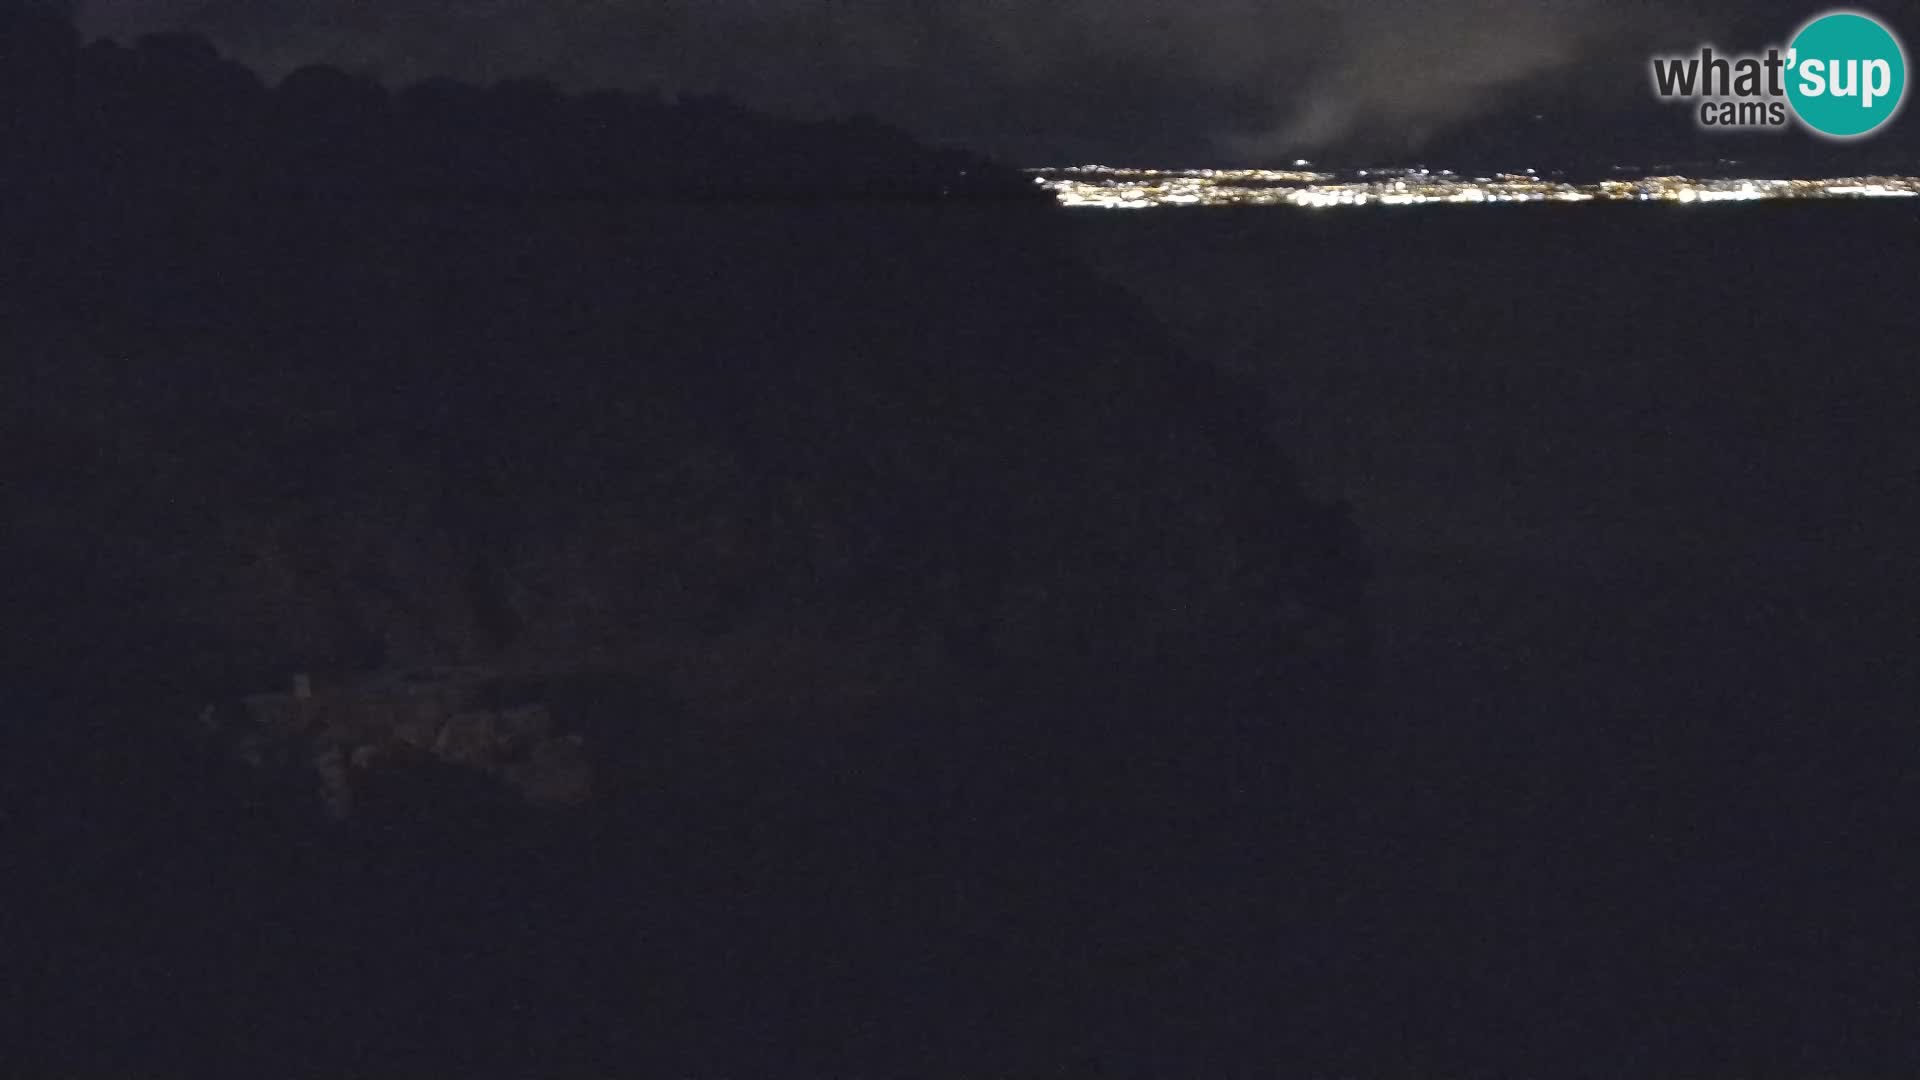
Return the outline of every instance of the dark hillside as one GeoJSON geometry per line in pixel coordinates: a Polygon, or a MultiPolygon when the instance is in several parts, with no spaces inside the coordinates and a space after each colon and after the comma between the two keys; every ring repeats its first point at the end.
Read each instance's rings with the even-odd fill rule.
{"type": "Polygon", "coordinates": [[[7,520],[5,813],[11,983],[33,1073],[599,1072],[798,1075],[1198,1061],[1327,1041],[1308,1024],[1272,1029],[1261,991],[1322,982],[1339,874],[1331,838],[1362,731],[1364,555],[1344,515],[1301,494],[1251,394],[1171,347],[1138,303],[1083,270],[1055,210],[1020,177],[865,123],[802,126],[713,103],[563,96],[536,85],[388,90],[316,69],[268,89],[191,38],[78,48],[58,24],[7,19],[0,304],[0,476],[7,520]],[[458,762],[336,742],[347,721],[289,740],[235,727],[233,700],[308,676],[323,692],[446,667],[487,670],[595,754],[595,798],[570,810],[535,811],[458,762]],[[327,821],[316,788],[359,769],[349,820],[327,821]],[[233,752],[188,739],[198,715],[233,752]]]}

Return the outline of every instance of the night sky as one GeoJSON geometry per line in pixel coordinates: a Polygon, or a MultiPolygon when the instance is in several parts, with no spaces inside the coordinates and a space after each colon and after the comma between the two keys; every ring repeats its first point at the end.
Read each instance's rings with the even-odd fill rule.
{"type": "MultiPolygon", "coordinates": [[[[1090,161],[1169,164],[1268,163],[1301,154],[1350,159],[1445,155],[1452,146],[1607,147],[1613,153],[1691,133],[1687,119],[1648,100],[1645,60],[1652,52],[1690,49],[1707,42],[1742,51],[1780,42],[1824,7],[1781,0],[1627,0],[665,0],[88,0],[81,17],[88,32],[121,36],[172,28],[192,28],[270,74],[318,60],[401,82],[435,74],[478,80],[537,74],[571,85],[727,93],[757,105],[807,114],[869,111],[932,139],[973,145],[1030,165],[1090,161]]],[[[1868,7],[1910,36],[1920,24],[1916,4],[1903,0],[1868,7]]]]}

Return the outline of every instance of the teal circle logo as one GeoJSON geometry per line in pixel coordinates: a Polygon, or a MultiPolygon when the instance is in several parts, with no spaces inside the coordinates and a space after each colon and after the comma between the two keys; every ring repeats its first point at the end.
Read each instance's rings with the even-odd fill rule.
{"type": "Polygon", "coordinates": [[[1892,119],[1903,103],[1906,87],[1906,59],[1902,45],[1889,28],[1871,16],[1845,10],[1824,15],[1805,25],[1789,45],[1787,97],[1800,120],[1814,132],[1838,139],[1850,139],[1871,133],[1892,119]]]}

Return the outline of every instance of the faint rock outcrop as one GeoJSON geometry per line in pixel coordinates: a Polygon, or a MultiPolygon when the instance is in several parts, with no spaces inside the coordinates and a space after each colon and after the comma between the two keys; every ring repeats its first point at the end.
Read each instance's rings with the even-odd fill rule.
{"type": "Polygon", "coordinates": [[[589,744],[581,733],[560,731],[546,702],[512,699],[525,693],[484,668],[418,670],[342,686],[315,688],[305,675],[296,677],[292,692],[248,696],[229,706],[210,706],[200,715],[199,733],[222,747],[226,755],[252,771],[266,773],[306,772],[325,811],[337,820],[352,817],[369,778],[433,764],[450,766],[489,778],[511,790],[530,805],[548,807],[578,806],[594,795],[595,767],[589,744]]]}

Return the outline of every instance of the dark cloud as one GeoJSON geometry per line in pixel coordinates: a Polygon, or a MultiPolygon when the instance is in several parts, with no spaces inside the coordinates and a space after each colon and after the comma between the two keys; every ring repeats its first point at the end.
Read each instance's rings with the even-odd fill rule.
{"type": "Polygon", "coordinates": [[[1806,12],[1769,0],[1723,13],[1638,0],[862,0],[91,0],[86,20],[89,31],[122,35],[166,27],[193,27],[270,74],[317,59],[403,81],[436,74],[481,80],[541,74],[571,85],[653,86],[669,92],[726,92],[760,105],[806,114],[868,110],[934,138],[968,142],[1026,160],[1276,159],[1340,148],[1416,148],[1545,85],[1601,97],[1642,91],[1641,59],[1651,45],[1686,46],[1717,33],[1729,42],[1758,24],[1777,37],[1806,12]]]}

